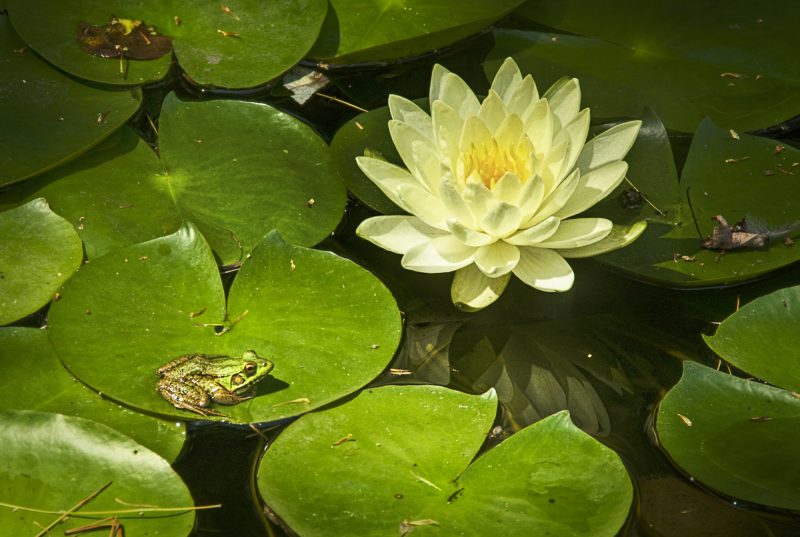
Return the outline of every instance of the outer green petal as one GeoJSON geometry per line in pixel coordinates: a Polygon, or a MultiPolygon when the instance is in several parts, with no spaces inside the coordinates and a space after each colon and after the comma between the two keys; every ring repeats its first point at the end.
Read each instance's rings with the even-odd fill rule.
{"type": "Polygon", "coordinates": [[[548,292],[567,291],[572,287],[574,280],[574,274],[570,266],[559,254],[552,250],[532,247],[520,247],[520,261],[512,272],[526,284],[539,290],[548,292]]]}
{"type": "Polygon", "coordinates": [[[472,263],[474,256],[475,248],[466,246],[453,236],[448,235],[439,237],[410,249],[403,257],[401,263],[404,268],[425,273],[441,273],[454,271],[472,263]]]}
{"type": "Polygon", "coordinates": [[[544,248],[558,249],[567,248],[576,248],[586,246],[598,242],[610,234],[613,224],[610,220],[602,218],[575,218],[577,219],[562,220],[556,232],[547,239],[540,242],[537,246],[544,248]]]}
{"type": "Polygon", "coordinates": [[[634,143],[642,122],[637,120],[623,123],[615,126],[602,133],[585,144],[577,161],[577,165],[584,174],[611,162],[623,159],[634,143]]]}
{"type": "Polygon", "coordinates": [[[441,231],[426,224],[415,216],[379,216],[366,219],[356,228],[356,234],[384,249],[395,253],[404,254],[411,249],[446,234],[441,231]]]}
{"type": "Polygon", "coordinates": [[[558,122],[555,128],[559,129],[568,124],[573,120],[578,113],[580,106],[581,93],[579,83],[577,79],[562,78],[555,83],[548,89],[543,97],[548,100],[552,111],[558,122]]]}
{"type": "Polygon", "coordinates": [[[460,308],[469,311],[475,311],[486,307],[494,302],[502,294],[510,279],[511,274],[509,273],[497,278],[490,278],[483,274],[475,265],[471,264],[456,271],[451,288],[451,297],[454,304],[460,308]]]}
{"type": "Polygon", "coordinates": [[[556,250],[563,258],[583,258],[598,255],[622,248],[630,244],[640,236],[645,230],[647,225],[646,221],[639,221],[629,226],[613,226],[611,233],[603,239],[592,244],[578,248],[570,249],[556,250]]]}
{"type": "Polygon", "coordinates": [[[429,140],[433,141],[433,130],[431,117],[421,108],[413,102],[403,97],[397,95],[391,94],[388,99],[388,104],[392,118],[407,124],[416,130],[429,140]]]}
{"type": "Polygon", "coordinates": [[[519,249],[515,246],[503,241],[498,241],[489,245],[478,248],[474,258],[476,266],[487,276],[491,278],[496,278],[509,273],[515,268],[519,261],[520,257],[519,249]]]}
{"type": "Polygon", "coordinates": [[[559,228],[560,220],[558,217],[552,216],[539,223],[529,228],[518,232],[504,240],[510,244],[521,246],[538,246],[540,242],[544,241],[551,237],[559,228]]]}
{"type": "Polygon", "coordinates": [[[558,210],[555,214],[563,219],[582,212],[591,207],[611,193],[624,179],[628,166],[625,161],[615,161],[581,176],[576,189],[574,193],[563,207],[558,210]]]}

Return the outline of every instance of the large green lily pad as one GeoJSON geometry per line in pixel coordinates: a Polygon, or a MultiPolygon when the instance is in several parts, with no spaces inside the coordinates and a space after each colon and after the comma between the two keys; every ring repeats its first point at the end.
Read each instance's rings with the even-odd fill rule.
{"type": "Polygon", "coordinates": [[[751,380],[746,380],[691,362],[685,362],[683,378],[667,395],[660,405],[657,420],[657,430],[660,441],[676,463],[688,473],[705,484],[727,495],[748,501],[785,509],[800,510],[800,492],[797,485],[800,474],[800,462],[797,456],[797,447],[800,440],[800,401],[790,392],[751,380]]]}
{"type": "Polygon", "coordinates": [[[62,299],[51,307],[49,319],[51,341],[62,362],[82,381],[111,398],[140,409],[184,419],[199,418],[197,414],[174,408],[155,391],[157,368],[184,354],[241,356],[244,351],[253,350],[276,363],[270,378],[260,381],[256,398],[238,405],[218,408],[231,420],[243,422],[265,422],[299,414],[345,396],[375,378],[388,364],[400,339],[400,316],[392,296],[376,278],[356,265],[331,253],[287,245],[273,232],[247,257],[230,290],[227,305],[220,277],[207,243],[192,225],[185,225],[175,234],[113,252],[87,265],[63,287],[62,299]]]}
{"type": "Polygon", "coordinates": [[[33,535],[58,518],[58,514],[48,514],[21,509],[12,511],[9,504],[27,508],[54,511],[67,511],[109,482],[110,486],[79,511],[84,513],[95,512],[88,518],[70,518],[58,528],[58,532],[85,525],[110,516],[118,516],[127,535],[155,535],[177,537],[188,535],[194,524],[194,511],[157,512],[154,508],[192,508],[193,502],[190,493],[168,462],[143,446],[107,426],[85,419],[53,413],[5,410],[0,413],[0,499],[4,504],[0,509],[0,531],[5,535],[33,535]]]}
{"type": "Polygon", "coordinates": [[[77,226],[89,258],[175,231],[184,219],[194,222],[207,239],[222,264],[238,263],[270,229],[278,229],[286,240],[295,244],[314,245],[327,236],[337,225],[343,213],[347,194],[335,170],[326,143],[307,125],[267,105],[223,100],[197,103],[181,102],[171,94],[165,101],[160,121],[159,144],[161,159],[131,130],[123,129],[86,157],[31,181],[0,198],[46,196],[54,210],[77,226]]]}
{"type": "Polygon", "coordinates": [[[7,388],[0,392],[0,410],[31,410],[53,412],[90,419],[120,431],[170,461],[174,461],[183,447],[185,436],[185,428],[183,422],[167,422],[127,410],[95,393],[69,374],[59,361],[49,341],[47,331],[35,328],[9,327],[0,329],[0,374],[7,388]]]}
{"type": "Polygon", "coordinates": [[[775,385],[800,393],[800,334],[797,329],[800,324],[800,285],[775,291],[746,304],[722,322],[713,336],[703,336],[709,347],[731,364],[775,385]]]}
{"type": "Polygon", "coordinates": [[[773,240],[762,248],[738,248],[721,255],[721,251],[702,248],[702,243],[715,227],[714,215],[722,215],[732,226],[744,217],[777,228],[795,221],[800,213],[800,184],[792,173],[792,163],[800,160],[800,151],[787,147],[776,151],[777,142],[772,140],[739,133],[735,136],[706,119],[695,134],[679,183],[672,161],[666,132],[655,116],[649,114],[637,141],[626,160],[630,163],[629,179],[662,214],[644,201],[635,209],[624,209],[620,203],[620,195],[631,187],[626,183],[591,210],[591,214],[610,218],[617,224],[627,224],[643,219],[648,219],[648,228],[638,240],[626,248],[600,256],[600,260],[637,277],[673,287],[696,287],[743,282],[800,260],[800,249],[786,246],[781,239],[773,240]]]}
{"type": "Polygon", "coordinates": [[[572,425],[567,412],[555,414],[519,432],[473,461],[494,421],[497,403],[493,391],[478,397],[436,386],[391,386],[363,391],[351,401],[324,411],[308,414],[290,425],[267,450],[258,472],[258,485],[267,504],[299,535],[401,535],[413,530],[421,535],[615,535],[625,520],[632,497],[630,479],[617,455],[572,425]]]}
{"type": "Polygon", "coordinates": [[[141,95],[139,90],[110,91],[83,85],[60,73],[41,60],[13,31],[6,16],[0,15],[0,89],[0,153],[0,186],[7,185],[30,177],[74,158],[105,138],[126,122],[139,106],[141,95]]]}
{"type": "Polygon", "coordinates": [[[595,115],[605,117],[636,116],[645,105],[654,108],[669,128],[692,133],[705,115],[726,128],[749,130],[768,127],[794,117],[800,105],[800,82],[793,43],[795,4],[790,0],[781,0],[765,5],[741,0],[711,5],[700,3],[682,5],[680,9],[668,1],[649,2],[645,5],[625,0],[608,2],[600,12],[591,0],[569,0],[555,3],[532,1],[515,12],[543,25],[555,28],[565,33],[506,30],[496,30],[496,47],[490,54],[487,71],[493,73],[505,57],[513,55],[524,71],[529,70],[545,87],[565,74],[578,77],[587,96],[585,100],[595,115]]]}
{"type": "Polygon", "coordinates": [[[0,213],[0,272],[0,325],[7,324],[34,312],[50,301],[58,288],[81,264],[83,252],[80,238],[69,223],[49,209],[46,199],[38,198],[18,208],[0,213]]]}
{"type": "Polygon", "coordinates": [[[171,37],[176,58],[189,77],[199,84],[236,88],[252,87],[266,82],[282,73],[302,58],[317,39],[327,8],[325,0],[272,0],[266,3],[255,0],[240,0],[226,4],[215,2],[199,3],[186,0],[163,2],[156,0],[75,0],[52,2],[45,0],[8,0],[8,8],[13,25],[22,38],[38,53],[58,67],[81,78],[112,85],[139,85],[157,81],[165,77],[170,66],[171,54],[152,60],[124,60],[94,56],[83,51],[77,39],[78,26],[81,21],[94,25],[106,25],[112,17],[142,20],[161,34],[171,37]]]}
{"type": "Polygon", "coordinates": [[[521,4],[523,0],[497,0],[493,2],[460,2],[456,0],[444,0],[433,2],[422,0],[406,0],[402,2],[391,0],[330,0],[330,8],[317,41],[309,53],[310,57],[342,63],[351,63],[394,59],[415,55],[448,45],[476,33],[490,25],[521,4]]]}

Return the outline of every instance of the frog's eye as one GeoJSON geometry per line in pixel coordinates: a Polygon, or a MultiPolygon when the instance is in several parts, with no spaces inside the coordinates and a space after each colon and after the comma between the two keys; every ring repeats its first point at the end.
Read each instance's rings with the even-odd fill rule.
{"type": "Polygon", "coordinates": [[[234,384],[239,385],[243,384],[245,380],[242,376],[238,374],[234,374],[231,378],[231,382],[234,384]]]}
{"type": "Polygon", "coordinates": [[[244,366],[244,371],[247,376],[251,376],[255,374],[257,370],[257,364],[254,362],[246,362],[244,366]]]}

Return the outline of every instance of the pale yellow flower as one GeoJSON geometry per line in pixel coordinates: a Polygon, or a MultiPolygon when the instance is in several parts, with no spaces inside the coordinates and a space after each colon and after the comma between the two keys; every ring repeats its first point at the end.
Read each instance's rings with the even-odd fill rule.
{"type": "Polygon", "coordinates": [[[357,157],[358,166],[394,203],[408,212],[409,216],[380,216],[366,219],[357,229],[358,235],[389,251],[403,254],[402,267],[426,273],[456,272],[451,291],[454,303],[474,310],[492,303],[504,290],[512,273],[526,284],[544,291],[566,291],[573,285],[574,273],[564,258],[590,256],[616,249],[633,241],[644,230],[644,222],[612,232],[612,222],[603,218],[570,218],[588,209],[615,189],[625,177],[628,165],[622,160],[634,142],[641,123],[637,120],[617,125],[587,142],[590,109],[580,110],[580,90],[577,79],[562,79],[540,97],[531,75],[523,77],[511,57],[499,68],[487,97],[481,102],[461,78],[437,64],[433,70],[430,91],[430,115],[407,99],[392,94],[389,99],[391,137],[407,169],[376,158],[357,157]]]}

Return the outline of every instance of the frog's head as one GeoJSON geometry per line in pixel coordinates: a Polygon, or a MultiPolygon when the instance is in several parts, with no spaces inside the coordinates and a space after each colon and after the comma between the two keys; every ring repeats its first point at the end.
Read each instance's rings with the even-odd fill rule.
{"type": "Polygon", "coordinates": [[[237,393],[240,393],[249,390],[255,383],[264,378],[270,373],[274,366],[272,362],[266,359],[259,357],[255,351],[249,350],[243,353],[239,366],[228,378],[229,384],[228,389],[237,393]]]}

